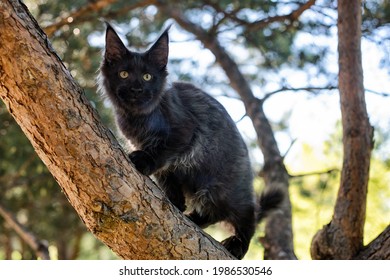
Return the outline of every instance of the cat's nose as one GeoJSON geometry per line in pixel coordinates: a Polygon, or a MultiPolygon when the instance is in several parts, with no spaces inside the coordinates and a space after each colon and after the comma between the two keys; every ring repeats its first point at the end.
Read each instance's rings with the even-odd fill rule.
{"type": "Polygon", "coordinates": [[[137,94],[142,93],[143,89],[141,88],[131,88],[131,91],[137,94]]]}

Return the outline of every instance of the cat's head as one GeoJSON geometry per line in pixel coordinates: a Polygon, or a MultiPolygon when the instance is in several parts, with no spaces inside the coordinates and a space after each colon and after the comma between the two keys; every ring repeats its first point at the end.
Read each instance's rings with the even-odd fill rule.
{"type": "Polygon", "coordinates": [[[164,88],[167,75],[168,47],[169,40],[168,35],[169,26],[150,48],[145,52],[140,53],[131,51],[127,49],[113,28],[107,22],[106,37],[106,44],[104,56],[100,71],[100,87],[117,109],[121,109],[131,114],[138,115],[147,114],[154,110],[159,103],[164,92],[164,88]]]}

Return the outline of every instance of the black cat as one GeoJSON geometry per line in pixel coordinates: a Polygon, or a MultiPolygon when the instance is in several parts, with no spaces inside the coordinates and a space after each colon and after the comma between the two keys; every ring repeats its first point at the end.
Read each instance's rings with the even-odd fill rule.
{"type": "Polygon", "coordinates": [[[106,38],[106,47],[100,75],[100,85],[103,92],[109,97],[115,109],[117,123],[123,134],[137,149],[130,154],[130,159],[138,170],[145,175],[153,175],[172,203],[182,211],[187,211],[189,218],[203,228],[220,221],[225,221],[233,225],[236,234],[221,242],[235,257],[241,259],[246,253],[258,219],[268,210],[274,208],[282,198],[280,193],[275,192],[262,195],[260,199],[263,205],[259,207],[255,200],[252,185],[252,173],[247,148],[234,122],[221,104],[200,89],[188,83],[175,83],[166,86],[168,51],[168,29],[164,31],[154,44],[148,51],[141,53],[129,51],[122,42],[112,27],[107,23],[106,38]]]}

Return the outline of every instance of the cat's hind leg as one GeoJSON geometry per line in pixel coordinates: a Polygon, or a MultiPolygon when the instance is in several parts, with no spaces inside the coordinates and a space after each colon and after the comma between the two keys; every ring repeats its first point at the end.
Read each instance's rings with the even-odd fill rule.
{"type": "MultiPolygon", "coordinates": [[[[231,200],[227,203],[226,199],[219,199],[222,197],[216,192],[203,192],[208,194],[207,195],[203,194],[203,198],[207,197],[207,199],[202,201],[201,204],[199,199],[196,204],[200,204],[203,206],[198,209],[195,208],[191,213],[186,216],[203,229],[210,225],[221,221],[225,221],[232,225],[234,229],[234,235],[222,241],[222,245],[233,255],[238,259],[242,259],[248,250],[251,239],[254,234],[256,225],[255,210],[255,205],[251,203],[251,199],[246,199],[246,202],[242,203],[240,199],[238,203],[231,200]]],[[[213,189],[210,187],[205,190],[213,189]]]]}
{"type": "Polygon", "coordinates": [[[221,242],[224,247],[233,255],[238,259],[242,259],[248,250],[251,239],[254,234],[256,225],[255,220],[255,212],[253,206],[249,206],[244,211],[231,217],[227,221],[233,226],[236,234],[226,239],[221,242]]]}
{"type": "Polygon", "coordinates": [[[196,211],[195,210],[190,213],[191,214],[186,215],[188,218],[196,224],[203,229],[219,221],[220,220],[216,219],[209,215],[201,215],[196,211]]]}

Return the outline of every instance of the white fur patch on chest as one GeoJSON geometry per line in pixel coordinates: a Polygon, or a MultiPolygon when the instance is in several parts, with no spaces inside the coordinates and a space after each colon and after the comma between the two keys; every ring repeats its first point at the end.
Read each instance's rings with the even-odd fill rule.
{"type": "Polygon", "coordinates": [[[173,160],[170,165],[171,165],[174,169],[179,168],[189,169],[201,165],[204,158],[204,149],[202,144],[200,141],[196,141],[194,146],[193,146],[187,151],[183,153],[179,156],[173,159],[173,160]]]}
{"type": "Polygon", "coordinates": [[[189,194],[191,193],[186,193],[185,195],[187,210],[185,211],[189,213],[195,211],[201,216],[205,215],[209,215],[212,208],[210,204],[213,204],[213,199],[211,195],[210,194],[209,190],[205,189],[201,189],[203,190],[200,190],[195,193],[189,194]]]}

